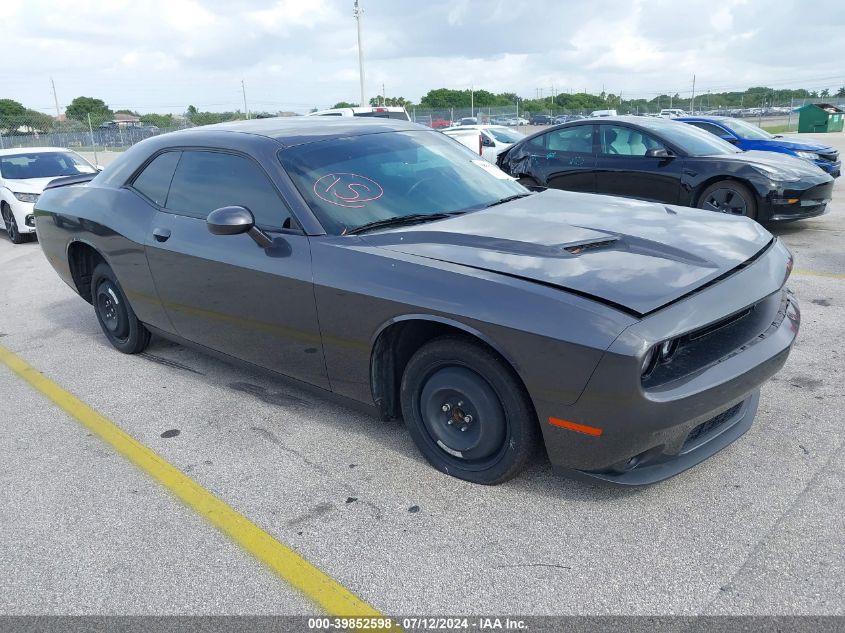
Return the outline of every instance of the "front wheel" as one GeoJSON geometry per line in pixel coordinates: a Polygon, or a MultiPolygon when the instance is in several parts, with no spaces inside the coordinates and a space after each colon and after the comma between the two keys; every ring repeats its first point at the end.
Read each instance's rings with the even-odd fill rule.
{"type": "Polygon", "coordinates": [[[740,215],[756,220],[756,198],[744,184],[729,180],[715,182],[706,188],[699,199],[698,207],[702,209],[735,215],[740,215]]]}
{"type": "Polygon", "coordinates": [[[401,387],[401,401],[404,420],[415,443],[424,456],[435,468],[455,477],[480,484],[492,485],[506,481],[520,472],[535,451],[539,442],[539,430],[535,414],[525,391],[511,369],[497,356],[482,345],[462,338],[449,336],[431,341],[416,352],[404,371],[401,387]]]}
{"type": "Polygon", "coordinates": [[[11,209],[4,203],[2,210],[4,223],[10,240],[13,244],[20,244],[26,241],[26,236],[20,233],[14,214],[11,209]]]}
{"type": "Polygon", "coordinates": [[[97,318],[104,333],[112,345],[121,352],[129,354],[139,353],[147,347],[150,339],[150,333],[137,318],[125,296],[111,268],[104,262],[95,267],[91,278],[92,298],[97,318]]]}

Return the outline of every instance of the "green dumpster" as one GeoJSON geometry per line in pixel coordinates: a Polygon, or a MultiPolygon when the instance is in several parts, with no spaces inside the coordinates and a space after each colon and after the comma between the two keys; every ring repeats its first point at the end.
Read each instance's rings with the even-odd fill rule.
{"type": "Polygon", "coordinates": [[[841,132],[845,123],[845,110],[841,107],[830,104],[822,103],[815,104],[807,104],[797,109],[799,113],[799,122],[798,133],[821,132],[841,132]]]}

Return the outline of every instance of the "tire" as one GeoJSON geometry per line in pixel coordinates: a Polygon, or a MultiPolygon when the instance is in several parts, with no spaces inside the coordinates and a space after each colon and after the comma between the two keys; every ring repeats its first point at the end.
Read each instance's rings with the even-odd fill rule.
{"type": "Polygon", "coordinates": [[[11,242],[14,244],[21,244],[27,241],[27,236],[21,234],[18,228],[14,214],[9,206],[4,203],[2,209],[3,218],[7,233],[11,242]]]}
{"type": "Polygon", "coordinates": [[[100,263],[95,268],[91,276],[92,300],[98,321],[109,342],[118,350],[127,354],[135,354],[145,350],[150,340],[150,333],[137,318],[119,284],[111,268],[106,263],[100,263]]]}
{"type": "Polygon", "coordinates": [[[722,180],[714,183],[707,187],[699,197],[697,206],[701,209],[736,215],[741,215],[754,220],[757,216],[757,209],[756,198],[749,188],[741,183],[730,180],[722,180]]]}
{"type": "Polygon", "coordinates": [[[408,362],[402,378],[400,396],[404,421],[417,447],[431,465],[449,475],[472,482],[487,485],[499,484],[518,474],[535,453],[539,443],[539,425],[527,394],[515,374],[498,356],[482,345],[461,337],[447,336],[430,341],[419,349],[408,362]]]}
{"type": "Polygon", "coordinates": [[[516,180],[521,184],[526,187],[541,187],[540,183],[532,177],[528,176],[521,176],[516,180]]]}

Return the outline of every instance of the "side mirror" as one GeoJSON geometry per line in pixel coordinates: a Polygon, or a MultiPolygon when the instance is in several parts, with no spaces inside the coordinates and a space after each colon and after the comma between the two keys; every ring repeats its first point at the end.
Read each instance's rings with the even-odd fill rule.
{"type": "Polygon", "coordinates": [[[235,235],[247,233],[261,248],[269,248],[272,244],[272,239],[255,226],[254,216],[248,209],[242,206],[227,206],[212,211],[207,217],[207,225],[209,232],[215,235],[235,235]]]}
{"type": "Polygon", "coordinates": [[[664,148],[651,148],[646,151],[645,155],[646,157],[661,158],[670,158],[674,156],[664,148]]]}
{"type": "Polygon", "coordinates": [[[740,141],[739,140],[738,138],[732,135],[724,135],[720,137],[726,141],[732,144],[736,144],[740,141]]]}
{"type": "Polygon", "coordinates": [[[482,135],[482,145],[485,147],[495,147],[495,142],[487,137],[482,135]]]}

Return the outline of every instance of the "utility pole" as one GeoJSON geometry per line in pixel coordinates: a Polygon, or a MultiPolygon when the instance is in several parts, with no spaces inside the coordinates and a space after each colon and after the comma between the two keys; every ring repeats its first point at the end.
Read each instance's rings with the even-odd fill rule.
{"type": "Polygon", "coordinates": [[[244,105],[244,110],[246,119],[249,119],[249,111],[248,109],[246,96],[245,89],[245,84],[243,78],[241,82],[242,85],[242,89],[244,105]]]}
{"type": "Polygon", "coordinates": [[[694,110],[695,88],[695,74],[693,75],[692,90],[692,95],[690,105],[691,114],[694,114],[694,110]]]}
{"type": "Polygon", "coordinates": [[[50,82],[51,80],[52,92],[53,92],[57,121],[60,117],[60,110],[56,92],[55,85],[53,78],[51,77],[50,82]]]}
{"type": "Polygon", "coordinates": [[[385,85],[386,84],[382,83],[382,106],[385,106],[386,104],[386,94],[385,85]]]}
{"type": "Polygon", "coordinates": [[[90,138],[94,155],[94,159],[95,165],[99,162],[98,160],[96,147],[94,139],[93,130],[90,113],[88,111],[87,116],[90,138]]]}
{"type": "Polygon", "coordinates": [[[471,85],[471,117],[475,117],[474,110],[474,87],[475,86],[471,85]]]}
{"type": "Polygon", "coordinates": [[[365,79],[363,61],[363,56],[361,30],[361,24],[363,9],[360,5],[360,0],[354,0],[353,16],[356,18],[358,49],[359,72],[360,90],[360,106],[363,107],[366,105],[365,89],[365,79]]]}

